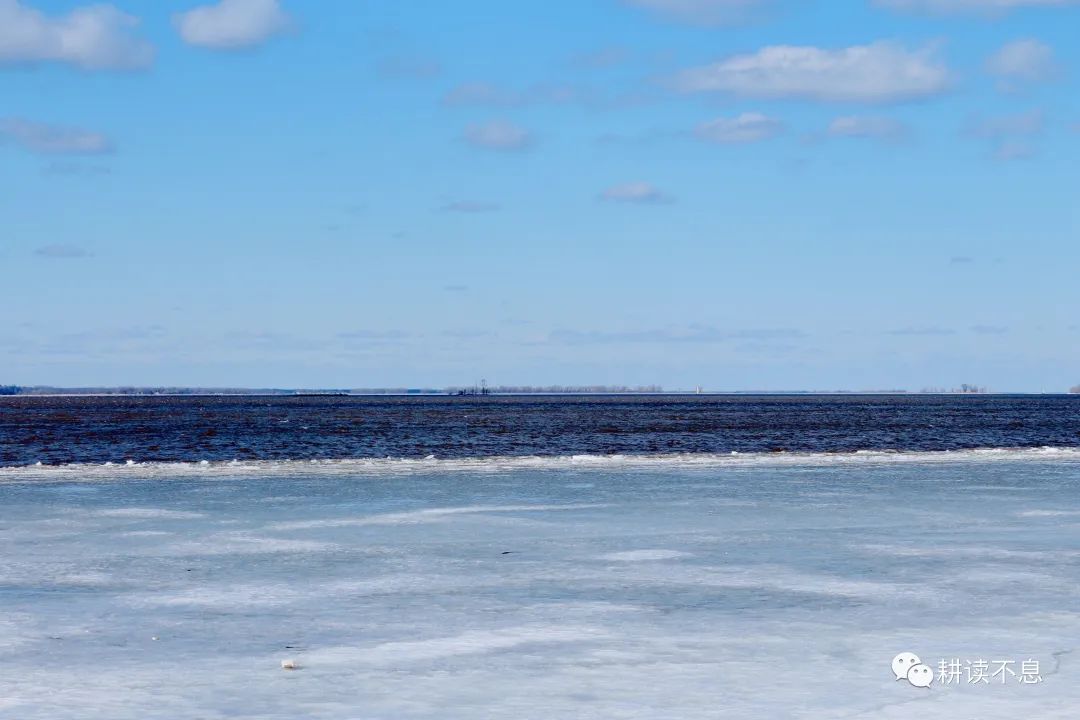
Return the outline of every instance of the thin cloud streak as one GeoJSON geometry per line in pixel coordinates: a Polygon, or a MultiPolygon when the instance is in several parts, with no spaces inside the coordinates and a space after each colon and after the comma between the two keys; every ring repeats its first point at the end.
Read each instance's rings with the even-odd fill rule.
{"type": "Polygon", "coordinates": [[[603,201],[636,204],[668,204],[674,201],[674,198],[647,182],[631,182],[610,187],[600,193],[599,199],[603,201]]]}
{"type": "Polygon", "coordinates": [[[53,259],[71,259],[91,257],[91,253],[80,247],[67,244],[51,244],[37,248],[34,252],[36,256],[53,259]]]}
{"type": "Polygon", "coordinates": [[[583,331],[564,329],[554,331],[548,335],[549,342],[560,344],[575,345],[617,344],[624,343],[723,343],[735,341],[770,341],[785,340],[790,342],[803,339],[807,336],[800,330],[789,328],[756,328],[727,331],[712,327],[696,325],[681,329],[652,329],[633,331],[583,331]]]}
{"type": "Polygon", "coordinates": [[[486,123],[468,125],[463,134],[463,139],[470,145],[475,147],[499,151],[521,151],[531,148],[535,142],[535,136],[528,130],[508,121],[496,120],[486,123]]]}
{"type": "Polygon", "coordinates": [[[0,139],[6,139],[33,153],[48,155],[98,155],[111,153],[114,149],[112,142],[103,134],[77,128],[64,127],[29,121],[21,118],[1,118],[0,123],[0,139]]]}
{"type": "Polygon", "coordinates": [[[937,49],[931,46],[911,51],[893,42],[878,42],[869,45],[830,49],[808,46],[770,46],[753,53],[730,57],[715,63],[682,71],[672,81],[675,88],[684,93],[720,92],[742,97],[766,99],[798,99],[829,102],[887,103],[920,99],[945,93],[952,86],[951,72],[937,56],[937,49]]]}
{"type": "Polygon", "coordinates": [[[731,118],[723,117],[699,124],[693,133],[698,139],[715,144],[743,144],[757,142],[775,137],[783,132],[783,123],[776,119],[757,112],[747,112],[731,118]]]}
{"type": "Polygon", "coordinates": [[[745,21],[750,17],[752,11],[767,4],[765,0],[621,0],[625,5],[651,11],[658,16],[672,21],[705,26],[717,26],[728,25],[745,21]]]}

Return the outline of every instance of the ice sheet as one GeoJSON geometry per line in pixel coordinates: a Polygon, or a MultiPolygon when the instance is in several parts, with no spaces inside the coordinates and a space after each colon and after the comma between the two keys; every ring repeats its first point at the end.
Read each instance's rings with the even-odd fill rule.
{"type": "Polygon", "coordinates": [[[0,486],[0,718],[263,718],[1076,718],[1080,706],[1080,463],[1067,454],[1018,451],[914,458],[861,457],[651,463],[507,461],[496,468],[418,462],[407,469],[328,463],[246,465],[49,468],[8,472],[0,486]],[[910,650],[935,667],[939,659],[1039,660],[1043,682],[916,687],[892,677],[890,660],[910,650]],[[296,659],[300,670],[281,670],[283,659],[296,659]]]}

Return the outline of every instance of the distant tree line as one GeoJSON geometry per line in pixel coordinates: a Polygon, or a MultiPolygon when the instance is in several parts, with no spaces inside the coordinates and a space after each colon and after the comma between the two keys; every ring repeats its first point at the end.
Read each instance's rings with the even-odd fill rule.
{"type": "MultiPolygon", "coordinates": [[[[481,387],[417,388],[292,389],[272,388],[212,388],[190,387],[138,387],[134,386],[65,388],[49,386],[19,387],[21,386],[0,386],[0,395],[113,395],[136,396],[179,395],[280,395],[284,396],[313,394],[342,395],[423,395],[454,394],[460,391],[478,391],[481,387]]],[[[547,386],[482,386],[486,394],[549,394],[572,393],[662,393],[664,388],[658,385],[631,386],[613,385],[551,385],[547,386]]]]}
{"type": "Polygon", "coordinates": [[[927,393],[956,394],[980,394],[987,393],[988,389],[984,386],[980,386],[964,383],[960,387],[951,389],[932,387],[923,388],[920,392],[927,393]]]}
{"type": "MultiPolygon", "coordinates": [[[[571,393],[580,394],[584,393],[605,394],[655,393],[663,393],[663,388],[658,385],[630,386],[594,385],[584,386],[554,385],[544,386],[515,386],[503,385],[485,388],[490,392],[501,394],[566,394],[571,393]]],[[[453,387],[446,390],[450,395],[460,390],[467,390],[471,388],[459,388],[453,387]]]]}
{"type": "Polygon", "coordinates": [[[113,395],[136,396],[221,394],[226,395],[261,394],[295,394],[293,390],[236,388],[153,387],[120,386],[116,387],[70,387],[32,386],[15,388],[15,392],[8,394],[29,395],[113,395]]]}
{"type": "MultiPolygon", "coordinates": [[[[136,396],[173,395],[280,395],[285,396],[301,394],[378,395],[424,395],[455,394],[461,391],[476,391],[477,387],[451,387],[443,389],[425,388],[370,388],[348,389],[292,389],[270,388],[261,389],[243,388],[153,387],[98,387],[64,388],[48,386],[34,386],[0,385],[0,396],[31,395],[121,395],[136,396]]],[[[617,385],[583,385],[514,386],[505,385],[485,387],[486,394],[600,394],[664,393],[664,388],[659,385],[627,386],[617,385]]],[[[986,387],[964,383],[957,388],[930,387],[922,388],[921,393],[960,394],[981,394],[989,392],[986,387]]],[[[1080,385],[1074,385],[1067,391],[1072,394],[1080,394],[1080,385]]],[[[903,393],[903,389],[878,392],[903,393]]],[[[808,391],[787,391],[792,394],[808,393],[808,391]]],[[[852,391],[833,391],[839,393],[852,391]]],[[[740,394],[756,394],[749,392],[740,394]]]]}

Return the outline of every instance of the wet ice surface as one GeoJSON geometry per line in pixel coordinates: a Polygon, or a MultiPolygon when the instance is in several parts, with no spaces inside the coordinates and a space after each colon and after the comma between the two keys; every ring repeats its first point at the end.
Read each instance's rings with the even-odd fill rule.
{"type": "Polygon", "coordinates": [[[1080,461],[1068,458],[1024,461],[783,463],[774,465],[510,468],[499,471],[289,472],[238,475],[129,469],[81,482],[16,476],[0,486],[0,717],[22,718],[573,718],[1076,718],[1080,704],[1080,461]],[[934,668],[941,658],[1039,660],[1043,683],[916,688],[893,679],[889,661],[900,651],[913,651],[934,668]],[[284,659],[296,659],[300,670],[281,670],[284,659]]]}

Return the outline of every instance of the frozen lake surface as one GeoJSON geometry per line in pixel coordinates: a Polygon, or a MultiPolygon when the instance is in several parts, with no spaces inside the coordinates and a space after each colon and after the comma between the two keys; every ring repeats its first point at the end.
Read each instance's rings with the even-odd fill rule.
{"type": "Polygon", "coordinates": [[[0,718],[37,719],[400,718],[1077,718],[1080,714],[1080,458],[1075,451],[998,451],[981,453],[661,459],[646,461],[559,458],[495,462],[279,463],[0,469],[0,718]],[[900,651],[914,652],[937,673],[939,660],[992,661],[1038,661],[1041,682],[940,682],[924,689],[894,679],[889,663],[900,651]],[[287,658],[300,664],[295,672],[280,669],[287,658]]]}

